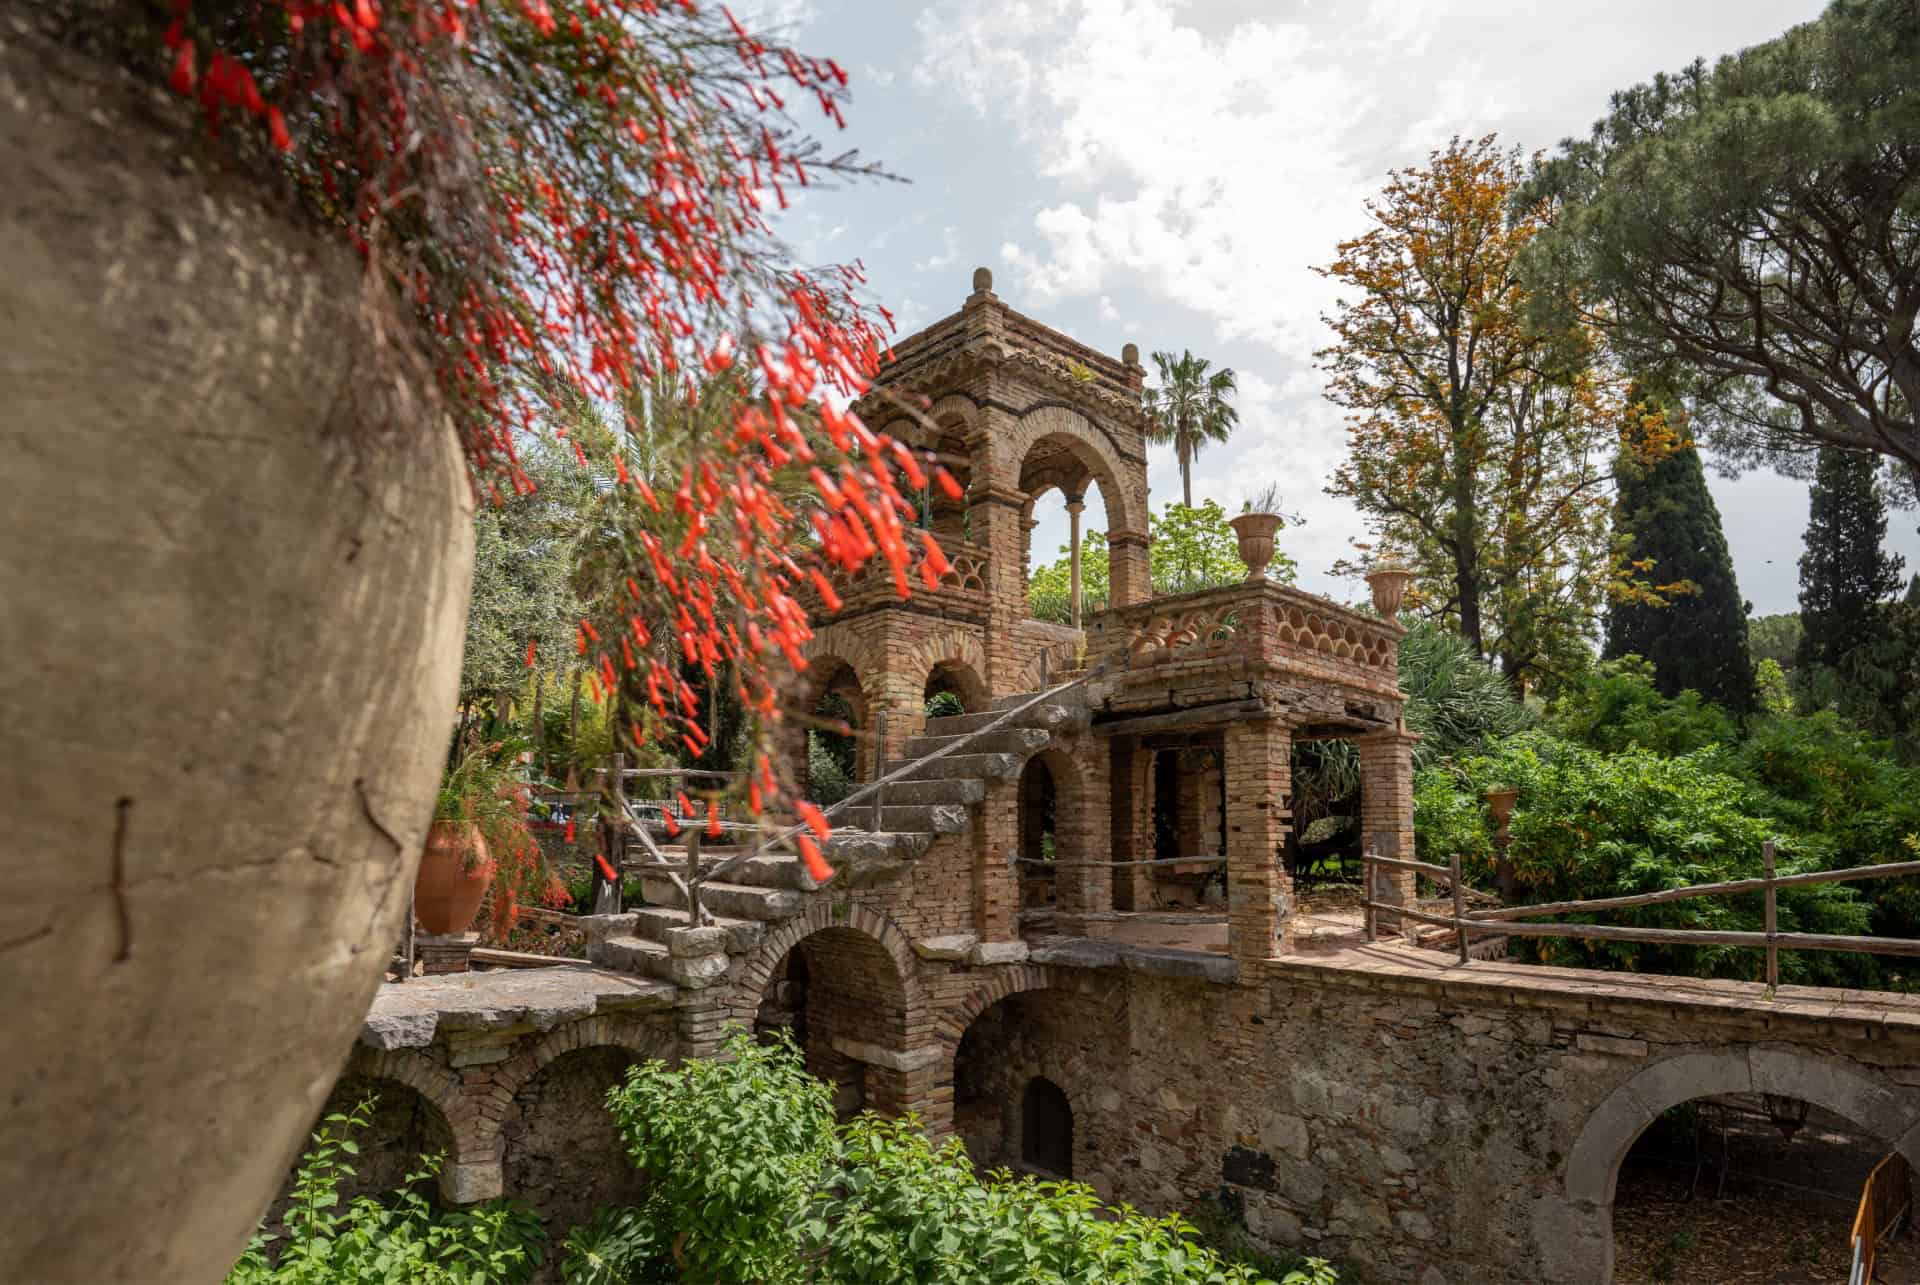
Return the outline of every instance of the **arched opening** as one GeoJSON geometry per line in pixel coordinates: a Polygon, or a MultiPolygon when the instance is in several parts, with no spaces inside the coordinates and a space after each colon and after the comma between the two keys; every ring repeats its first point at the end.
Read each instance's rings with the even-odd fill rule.
{"type": "MultiPolygon", "coordinates": [[[[1615,1212],[1617,1195],[1634,1196],[1636,1182],[1620,1186],[1678,1140],[1688,1147],[1688,1184],[1693,1187],[1691,1137],[1700,1111],[1669,1113],[1690,1103],[1716,1100],[1749,1110],[1743,1126],[1756,1147],[1764,1136],[1770,1154],[1804,1139],[1810,1151],[1835,1144],[1820,1141],[1829,1128],[1860,1156],[1878,1158],[1895,1152],[1911,1165],[1920,1154],[1920,1096],[1845,1058],[1809,1055],[1776,1048],[1746,1046],[1660,1058],[1614,1089],[1589,1116],[1565,1162],[1565,1206],[1541,1229],[1545,1268],[1551,1279],[1614,1280],[1616,1229],[1637,1255],[1646,1223],[1629,1204],[1615,1212]],[[1632,1169],[1623,1163],[1656,1125],[1632,1169]],[[1619,1226],[1631,1218],[1639,1230],[1619,1226]]],[[[1710,1279],[1695,1272],[1699,1264],[1684,1257],[1703,1237],[1678,1227],[1651,1251],[1672,1257],[1677,1279],[1710,1279]]],[[[1709,1151],[1718,1151],[1718,1138],[1711,1129],[1706,1135],[1709,1151]]],[[[1752,1166],[1757,1151],[1749,1152],[1750,1177],[1769,1177],[1752,1166]]],[[[1844,1225],[1852,1219],[1829,1209],[1827,1216],[1844,1225]]],[[[1766,1226],[1789,1226],[1788,1220],[1771,1216],[1766,1226]]],[[[1852,1181],[1844,1171],[1831,1182],[1852,1181]]],[[[1807,1280],[1834,1278],[1808,1274],[1807,1280]]]]}
{"type": "Polygon", "coordinates": [[[599,1205],[637,1204],[645,1189],[644,1178],[627,1158],[624,1144],[605,1103],[608,1091],[623,1081],[627,1069],[639,1059],[625,1048],[603,1045],[572,1050],[560,1055],[532,1075],[514,1095],[514,1110],[502,1123],[505,1195],[530,1202],[547,1217],[550,1230],[559,1234],[572,1225],[587,1221],[599,1205]]]}
{"type": "Polygon", "coordinates": [[[1073,1121],[1071,1108],[1063,1090],[1052,1081],[1043,1077],[1033,1077],[1025,1087],[1022,1105],[1022,1162],[1027,1169],[1061,1179],[1071,1179],[1073,1166],[1073,1121]]]}
{"type": "Polygon", "coordinates": [[[853,928],[829,927],[815,932],[796,943],[774,967],[759,1000],[754,1026],[761,1039],[771,1039],[783,1029],[803,1052],[808,1072],[832,1084],[836,1111],[843,1120],[867,1108],[893,1115],[906,1106],[898,1064],[906,1049],[907,1001],[905,985],[893,956],[874,937],[853,928]]]}
{"type": "Polygon", "coordinates": [[[924,711],[927,717],[945,717],[979,712],[987,708],[990,700],[984,680],[968,665],[958,660],[944,660],[935,664],[928,675],[923,688],[924,711]]]}
{"type": "Polygon", "coordinates": [[[835,657],[814,662],[819,671],[808,690],[815,695],[806,710],[809,718],[805,739],[805,755],[798,774],[808,798],[821,805],[834,803],[845,797],[864,776],[865,768],[858,738],[868,723],[867,701],[858,676],[851,665],[835,657]]]}
{"type": "Polygon", "coordinates": [[[1075,1096],[1087,1079],[1082,1067],[1113,1034],[1116,1015],[1105,1001],[1078,992],[1048,987],[1007,996],[986,1007],[967,1027],[954,1050],[952,1067],[953,1127],[978,1168],[1026,1168],[1058,1177],[1097,1173],[1101,1121],[1086,1110],[1074,1111],[1075,1096]]]}
{"type": "MultiPolygon", "coordinates": [[[[440,1109],[412,1086],[386,1078],[350,1074],[337,1081],[308,1133],[321,1129],[330,1115],[351,1113],[359,1104],[372,1098],[371,1114],[366,1128],[352,1130],[338,1124],[325,1126],[351,1141],[359,1153],[342,1157],[353,1169],[337,1186],[340,1209],[360,1195],[378,1195],[398,1189],[409,1174],[419,1169],[422,1156],[441,1152],[451,1165],[456,1149],[449,1124],[440,1109]]],[[[290,1171],[267,1212],[267,1230],[275,1235],[284,1231],[284,1213],[293,1200],[294,1173],[290,1171]]],[[[431,1183],[420,1190],[431,1199],[438,1195],[431,1183]]],[[[303,1141],[302,1155],[309,1149],[303,1141]]]]}
{"type": "Polygon", "coordinates": [[[962,493],[959,499],[949,498],[944,489],[931,483],[921,494],[919,506],[922,523],[940,539],[965,542],[971,539],[971,526],[966,495],[972,484],[972,464],[961,424],[948,424],[931,444],[937,463],[945,467],[953,477],[962,493]]]}
{"type": "Polygon", "coordinates": [[[1058,793],[1054,776],[1044,755],[1036,755],[1024,766],[1019,783],[1018,840],[1021,866],[1020,879],[1022,909],[1035,909],[1054,905],[1058,890],[1058,793]]]}
{"type": "MultiPolygon", "coordinates": [[[[1073,623],[1072,578],[1073,548],[1077,537],[1080,549],[1081,618],[1106,609],[1110,599],[1110,571],[1105,534],[1109,527],[1107,503],[1098,481],[1068,452],[1063,463],[1055,456],[1053,465],[1023,475],[1028,497],[1023,513],[1023,582],[1030,619],[1068,627],[1073,623]],[[1077,503],[1080,510],[1076,515],[1071,508],[1077,503]]],[[[1034,446],[1038,452],[1048,439],[1034,446]]]]}
{"type": "MultiPolygon", "coordinates": [[[[1806,1283],[1846,1280],[1853,1259],[1850,1229],[1868,1177],[1889,1154],[1889,1144],[1871,1137],[1846,1117],[1799,1099],[1763,1094],[1724,1094],[1690,1100],[1659,1115],[1634,1142],[1620,1164],[1613,1208],[1615,1281],[1738,1280],[1755,1264],[1767,1262],[1768,1281],[1806,1283]]],[[[1910,1212],[1880,1245],[1877,1280],[1920,1280],[1920,1253],[1910,1233],[1910,1212]]],[[[1910,1191],[1908,1172],[1880,1178],[1910,1191]]],[[[1906,1161],[1894,1153],[1889,1165],[1905,1171],[1906,1161]]]]}

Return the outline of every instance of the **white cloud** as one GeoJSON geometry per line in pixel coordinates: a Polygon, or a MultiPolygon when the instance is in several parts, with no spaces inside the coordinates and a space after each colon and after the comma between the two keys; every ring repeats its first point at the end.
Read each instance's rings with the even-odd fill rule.
{"type": "MultiPolygon", "coordinates": [[[[1336,5],[1272,0],[938,0],[919,14],[915,85],[1008,131],[1010,161],[1041,180],[1030,221],[1003,238],[1001,296],[1058,324],[1116,320],[1115,296],[1152,327],[1137,336],[1143,348],[1189,346],[1239,370],[1241,426],[1233,445],[1200,457],[1195,489],[1232,502],[1274,478],[1309,523],[1284,537],[1308,587],[1346,597],[1352,590],[1324,573],[1366,529],[1355,511],[1321,490],[1345,450],[1341,413],[1323,401],[1311,354],[1329,339],[1321,319],[1337,295],[1310,267],[1331,261],[1337,241],[1365,230],[1364,204],[1393,168],[1418,164],[1451,136],[1499,132],[1505,142],[1547,149],[1604,111],[1609,92],[1668,68],[1766,38],[1819,12],[1821,0],[1721,0],[1674,6],[1670,0],[1561,0],[1549,20],[1532,0],[1354,0],[1336,5]]],[[[1157,450],[1151,474],[1156,500],[1178,496],[1178,475],[1157,450]]]]}
{"type": "Polygon", "coordinates": [[[952,226],[946,226],[941,230],[942,251],[921,260],[916,261],[914,265],[916,272],[938,271],[951,265],[957,260],[959,254],[958,229],[952,226]]]}

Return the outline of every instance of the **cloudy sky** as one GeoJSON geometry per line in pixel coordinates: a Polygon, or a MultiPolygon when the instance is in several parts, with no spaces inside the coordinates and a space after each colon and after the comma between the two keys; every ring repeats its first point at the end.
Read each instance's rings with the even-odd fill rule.
{"type": "MultiPolygon", "coordinates": [[[[1615,88],[1768,38],[1819,13],[1819,0],[1163,0],[758,0],[757,13],[785,26],[804,50],[836,57],[853,77],[849,129],[828,143],[855,146],[911,180],[809,195],[783,229],[807,261],[864,260],[875,295],[896,314],[902,336],[958,308],[975,266],[990,266],[1001,299],[1101,350],[1190,348],[1239,373],[1240,426],[1234,441],[1197,461],[1194,490],[1235,510],[1244,496],[1275,480],[1305,525],[1282,536],[1307,588],[1349,600],[1359,591],[1328,572],[1363,527],[1353,508],[1322,490],[1344,448],[1340,412],[1324,401],[1311,353],[1325,344],[1333,288],[1309,269],[1366,226],[1362,206],[1392,168],[1418,164],[1454,135],[1492,134],[1532,151],[1585,131],[1615,88]]],[[[1713,482],[1744,593],[1760,614],[1794,609],[1806,486],[1768,473],[1713,482]]],[[[1155,508],[1180,494],[1171,450],[1155,449],[1150,478],[1155,508]]],[[[1920,565],[1915,513],[1894,513],[1889,542],[1920,565]]],[[[1034,540],[1038,556],[1065,539],[1056,495],[1034,540]]]]}

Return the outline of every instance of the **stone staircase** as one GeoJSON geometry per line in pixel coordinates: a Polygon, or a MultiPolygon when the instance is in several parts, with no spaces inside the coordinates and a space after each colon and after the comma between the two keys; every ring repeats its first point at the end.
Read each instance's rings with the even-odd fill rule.
{"type": "MultiPolygon", "coordinates": [[[[905,758],[886,763],[883,774],[906,768],[904,776],[884,787],[877,828],[871,799],[857,799],[830,816],[835,830],[821,851],[836,873],[829,886],[836,890],[869,886],[895,878],[928,850],[936,836],[965,833],[990,781],[1015,779],[1031,754],[1047,747],[1055,737],[1085,730],[1092,713],[1076,690],[1021,711],[1004,726],[982,732],[1007,713],[1041,695],[1033,692],[997,699],[986,712],[929,718],[925,732],[906,743],[905,758]],[[927,757],[955,745],[961,746],[936,759],[927,757]]],[[[750,858],[728,871],[725,881],[701,881],[700,899],[712,922],[691,931],[684,895],[665,874],[641,873],[645,905],[618,916],[602,916],[589,943],[589,957],[598,964],[696,989],[725,979],[729,957],[749,953],[762,942],[769,927],[803,912],[811,895],[822,889],[793,853],[771,853],[750,858]]],[[[732,858],[733,851],[702,852],[703,873],[732,858]]],[[[685,847],[664,848],[668,861],[685,863],[685,847]]]]}

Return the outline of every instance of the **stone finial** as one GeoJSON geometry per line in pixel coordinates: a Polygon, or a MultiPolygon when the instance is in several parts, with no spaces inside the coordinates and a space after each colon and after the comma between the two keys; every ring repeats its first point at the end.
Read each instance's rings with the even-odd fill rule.
{"type": "Polygon", "coordinates": [[[1129,367],[1139,367],[1139,350],[1137,344],[1131,343],[1124,344],[1121,355],[1123,363],[1129,367]]]}
{"type": "Polygon", "coordinates": [[[982,266],[974,270],[972,278],[972,285],[974,292],[979,293],[991,292],[993,284],[993,276],[991,271],[988,267],[982,266]]]}

